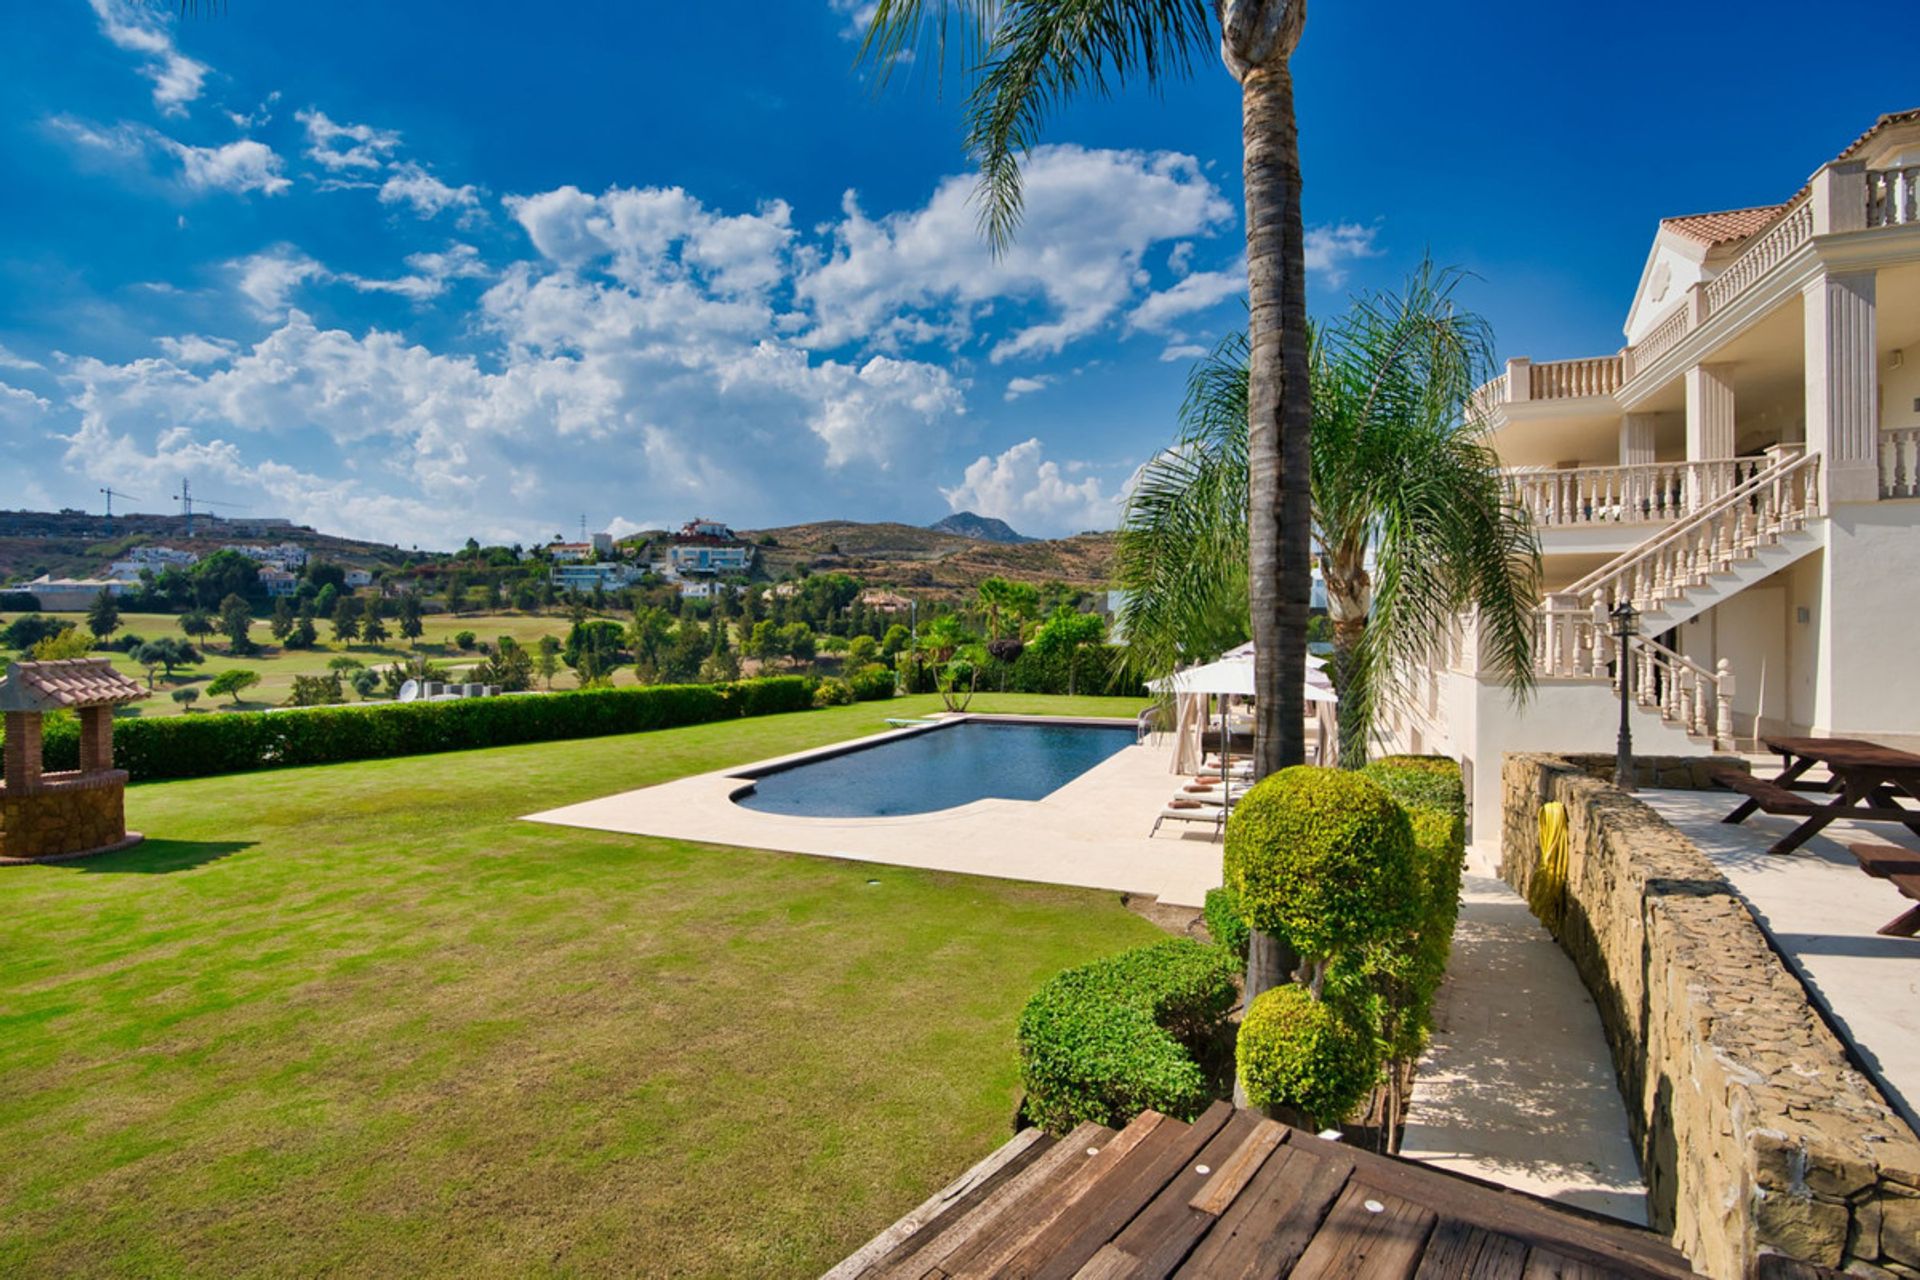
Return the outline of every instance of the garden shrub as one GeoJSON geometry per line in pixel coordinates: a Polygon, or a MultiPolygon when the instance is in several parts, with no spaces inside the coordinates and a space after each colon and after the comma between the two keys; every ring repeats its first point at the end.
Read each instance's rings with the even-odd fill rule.
{"type": "Polygon", "coordinates": [[[1244,964],[1248,954],[1250,931],[1241,913],[1238,896],[1232,889],[1222,886],[1208,891],[1204,900],[1203,918],[1209,934],[1215,944],[1233,956],[1239,963],[1244,964]]]}
{"type": "Polygon", "coordinates": [[[1409,811],[1424,809],[1464,813],[1465,801],[1463,779],[1459,764],[1448,757],[1399,755],[1386,757],[1370,762],[1359,771],[1378,783],[1409,811]]]}
{"type": "Polygon", "coordinates": [[[849,705],[855,700],[853,689],[847,680],[836,678],[823,678],[818,684],[813,693],[812,704],[815,708],[849,705]]]}
{"type": "MultiPolygon", "coordinates": [[[[810,709],[814,685],[804,677],[783,676],[718,685],[655,686],[446,701],[337,706],[270,712],[223,712],[214,715],[115,720],[115,763],[137,781],[203,776],[271,767],[317,764],[647,731],[736,718],[810,709]]],[[[72,717],[55,714],[43,722],[44,757],[48,770],[77,768],[79,727],[72,717]]]]}
{"type": "Polygon", "coordinates": [[[1036,992],[1021,1014],[1018,1032],[1028,1119],[1058,1133],[1086,1120],[1121,1128],[1145,1108],[1190,1120],[1211,1101],[1214,1091],[1201,1060],[1222,1034],[1237,995],[1234,963],[1223,950],[1188,939],[1169,939],[1059,973],[1036,992]]]}
{"type": "Polygon", "coordinates": [[[1282,1106],[1304,1113],[1317,1128],[1340,1122],[1370,1092],[1378,1074],[1378,1058],[1369,1032],[1339,1003],[1316,999],[1303,987],[1285,984],[1262,993],[1250,1004],[1243,1018],[1236,1045],[1237,1066],[1250,1104],[1256,1107],[1282,1106]]]}
{"type": "Polygon", "coordinates": [[[890,699],[895,695],[895,674],[883,664],[873,663],[861,667],[847,678],[855,701],[866,701],[890,699]]]}
{"type": "Polygon", "coordinates": [[[1265,778],[1244,794],[1228,824],[1225,845],[1225,884],[1237,894],[1248,927],[1279,937],[1304,957],[1324,957],[1392,933],[1411,923],[1415,906],[1405,889],[1415,876],[1413,837],[1406,812],[1380,785],[1355,772],[1296,765],[1265,778]]]}

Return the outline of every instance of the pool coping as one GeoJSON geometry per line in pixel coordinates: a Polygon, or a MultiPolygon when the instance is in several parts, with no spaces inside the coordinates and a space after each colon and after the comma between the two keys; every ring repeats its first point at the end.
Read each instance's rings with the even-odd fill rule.
{"type": "Polygon", "coordinates": [[[1177,905],[1200,907],[1206,890],[1220,884],[1220,844],[1169,828],[1150,840],[1147,832],[1179,781],[1172,773],[1168,743],[1130,744],[1045,797],[1030,801],[985,797],[959,806],[916,814],[850,818],[774,814],[736,804],[733,797],[753,785],[754,777],[969,720],[1111,728],[1132,727],[1131,719],[945,713],[925,725],[909,725],[523,816],[526,821],[751,849],[1134,893],[1177,905]]]}

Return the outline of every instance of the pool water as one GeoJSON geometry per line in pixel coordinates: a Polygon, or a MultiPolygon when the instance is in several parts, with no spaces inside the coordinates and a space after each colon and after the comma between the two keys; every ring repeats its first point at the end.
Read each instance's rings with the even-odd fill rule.
{"type": "Polygon", "coordinates": [[[735,798],[737,804],[762,812],[815,817],[875,817],[930,813],[987,798],[1035,800],[1053,792],[1135,741],[1130,725],[1040,724],[965,721],[790,766],[757,777],[753,791],[735,798]]]}

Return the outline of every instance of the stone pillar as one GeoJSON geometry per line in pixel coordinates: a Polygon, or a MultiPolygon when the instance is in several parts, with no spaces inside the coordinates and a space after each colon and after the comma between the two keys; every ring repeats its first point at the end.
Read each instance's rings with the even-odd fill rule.
{"type": "Polygon", "coordinates": [[[1619,465],[1632,466],[1651,464],[1655,461],[1655,415],[1647,413],[1627,413],[1621,419],[1619,442],[1619,465]]]}
{"type": "Polygon", "coordinates": [[[104,772],[113,769],[112,738],[112,708],[108,706],[92,706],[80,708],[80,751],[79,768],[82,773],[104,772]]]}
{"type": "Polygon", "coordinates": [[[39,781],[42,771],[42,720],[38,713],[9,711],[5,714],[4,783],[9,792],[19,793],[33,789],[39,781]]]}
{"type": "Polygon", "coordinates": [[[1805,354],[1805,436],[1807,451],[1822,454],[1820,479],[1829,504],[1876,501],[1879,495],[1876,283],[1873,271],[1840,274],[1823,273],[1807,284],[1803,294],[1805,354]]]}
{"type": "MultiPolygon", "coordinates": [[[[1699,364],[1685,373],[1686,455],[1689,463],[1731,460],[1735,454],[1735,411],[1730,364],[1699,364]]],[[[1709,476],[1707,467],[1689,467],[1686,499],[1689,512],[1731,487],[1731,477],[1709,476]]]]}
{"type": "Polygon", "coordinates": [[[1508,382],[1507,395],[1507,402],[1522,402],[1531,400],[1531,358],[1516,357],[1508,359],[1506,366],[1508,382]]]}

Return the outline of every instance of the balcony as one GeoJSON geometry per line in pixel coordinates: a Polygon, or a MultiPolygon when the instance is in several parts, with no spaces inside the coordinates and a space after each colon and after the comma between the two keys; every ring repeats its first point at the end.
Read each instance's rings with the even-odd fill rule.
{"type": "Polygon", "coordinates": [[[1765,457],[1703,461],[1686,461],[1626,466],[1600,466],[1558,470],[1508,469],[1505,473],[1517,502],[1528,511],[1537,527],[1543,530],[1638,524],[1656,524],[1675,520],[1730,491],[1768,465],[1765,457]]]}
{"type": "Polygon", "coordinates": [[[1508,360],[1508,373],[1479,387],[1473,399],[1474,408],[1484,416],[1496,406],[1535,401],[1566,400],[1612,395],[1623,382],[1622,356],[1615,355],[1538,363],[1519,358],[1508,360]]]}

